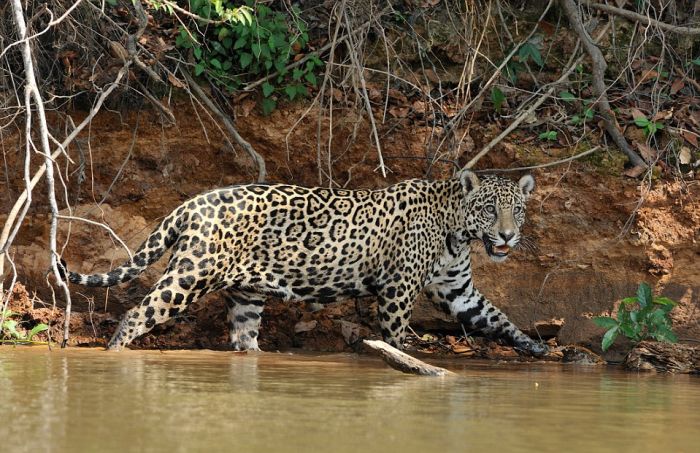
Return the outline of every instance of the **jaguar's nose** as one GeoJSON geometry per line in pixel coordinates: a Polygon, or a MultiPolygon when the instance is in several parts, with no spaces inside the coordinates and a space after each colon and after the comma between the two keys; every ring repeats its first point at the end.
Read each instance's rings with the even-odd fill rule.
{"type": "Polygon", "coordinates": [[[511,230],[508,230],[500,232],[499,233],[500,238],[504,240],[505,243],[507,243],[514,237],[515,233],[511,230]]]}

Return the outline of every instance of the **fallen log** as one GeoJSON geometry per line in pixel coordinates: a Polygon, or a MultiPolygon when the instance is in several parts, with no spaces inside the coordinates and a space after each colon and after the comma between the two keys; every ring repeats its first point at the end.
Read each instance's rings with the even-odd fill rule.
{"type": "Polygon", "coordinates": [[[446,369],[430,365],[407,354],[402,352],[383,341],[377,340],[364,340],[363,343],[373,350],[377,351],[385,362],[394,369],[401,371],[405,373],[426,376],[451,376],[456,374],[446,369]]]}
{"type": "Polygon", "coordinates": [[[624,365],[627,369],[637,371],[650,371],[679,373],[700,374],[700,348],[688,345],[646,341],[640,343],[625,356],[624,365]]]}

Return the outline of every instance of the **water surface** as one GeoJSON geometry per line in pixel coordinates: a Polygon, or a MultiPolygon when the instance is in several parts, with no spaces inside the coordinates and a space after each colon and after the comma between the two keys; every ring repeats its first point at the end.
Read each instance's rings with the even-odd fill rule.
{"type": "Polygon", "coordinates": [[[407,376],[389,368],[377,358],[353,355],[305,355],[278,353],[241,354],[203,351],[124,351],[117,353],[86,349],[53,350],[0,346],[0,451],[105,452],[197,452],[314,452],[318,451],[380,453],[404,452],[521,451],[554,452],[696,452],[700,441],[700,381],[699,377],[627,373],[604,368],[549,364],[506,365],[468,361],[441,363],[461,375],[453,379],[407,376]]]}

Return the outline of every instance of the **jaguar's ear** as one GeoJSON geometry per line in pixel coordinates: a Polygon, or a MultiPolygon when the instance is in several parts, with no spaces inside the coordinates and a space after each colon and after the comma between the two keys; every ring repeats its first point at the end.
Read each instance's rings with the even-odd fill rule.
{"type": "Polygon", "coordinates": [[[480,181],[475,173],[467,169],[463,169],[458,173],[458,177],[466,193],[468,193],[478,188],[480,184],[480,181]]]}
{"type": "Polygon", "coordinates": [[[529,174],[520,178],[519,183],[518,183],[522,193],[526,200],[529,198],[535,186],[535,182],[533,177],[529,174]]]}

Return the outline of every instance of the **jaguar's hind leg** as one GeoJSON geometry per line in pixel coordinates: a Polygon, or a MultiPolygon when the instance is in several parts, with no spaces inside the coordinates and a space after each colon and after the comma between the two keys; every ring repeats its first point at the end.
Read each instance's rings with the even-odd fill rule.
{"type": "Polygon", "coordinates": [[[186,278],[170,272],[162,276],[149,293],[139,305],[127,311],[123,317],[117,329],[108,344],[107,349],[118,350],[126,346],[136,338],[152,329],[155,325],[163,323],[172,317],[183,311],[195,300],[208,292],[206,285],[195,285],[194,277],[186,278]]]}
{"type": "Polygon", "coordinates": [[[231,347],[235,350],[239,351],[250,350],[259,350],[258,341],[259,328],[261,320],[261,315],[264,308],[265,300],[260,296],[254,293],[235,290],[227,290],[225,295],[228,310],[227,317],[227,323],[230,334],[231,347]]]}

